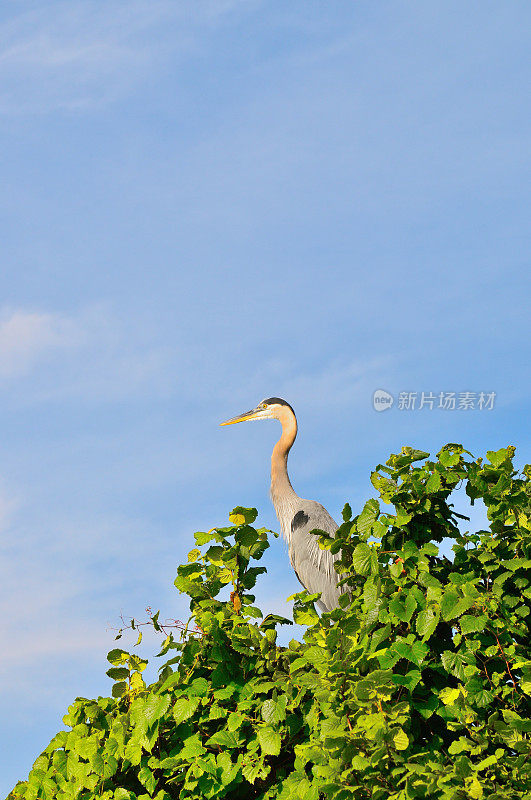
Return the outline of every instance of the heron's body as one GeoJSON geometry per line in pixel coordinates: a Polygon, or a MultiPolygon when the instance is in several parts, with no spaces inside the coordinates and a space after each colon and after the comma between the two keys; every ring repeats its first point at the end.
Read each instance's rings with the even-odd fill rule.
{"type": "Polygon", "coordinates": [[[310,593],[321,592],[321,599],[317,602],[323,611],[330,611],[338,606],[340,591],[338,584],[339,577],[334,568],[334,562],[339,557],[319,547],[317,536],[310,532],[317,528],[333,535],[337,530],[338,526],[323,506],[316,501],[300,498],[292,488],[287,469],[288,455],[297,434],[297,423],[294,411],[289,404],[279,398],[270,398],[260,403],[257,408],[222,424],[229,424],[250,419],[271,418],[278,419],[282,425],[282,435],[274,447],[271,459],[271,497],[283,535],[288,545],[289,558],[299,582],[310,593]]]}
{"type": "Polygon", "coordinates": [[[329,611],[337,607],[340,592],[337,583],[339,577],[334,568],[333,563],[338,557],[325,550],[321,549],[318,544],[318,537],[310,532],[315,529],[319,529],[331,534],[335,533],[338,527],[334,520],[322,505],[315,501],[299,498],[296,511],[291,520],[288,542],[288,551],[291,564],[300,583],[310,593],[321,592],[321,598],[317,603],[323,611],[329,611]]]}

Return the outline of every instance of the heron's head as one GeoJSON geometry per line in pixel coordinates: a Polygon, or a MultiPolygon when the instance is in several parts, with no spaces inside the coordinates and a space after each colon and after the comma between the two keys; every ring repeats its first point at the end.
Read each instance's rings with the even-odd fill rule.
{"type": "Polygon", "coordinates": [[[226,421],[221,423],[221,425],[229,425],[244,421],[263,419],[277,419],[282,422],[287,414],[295,416],[292,407],[283,399],[276,397],[272,397],[261,401],[256,407],[248,411],[238,415],[226,421]]]}

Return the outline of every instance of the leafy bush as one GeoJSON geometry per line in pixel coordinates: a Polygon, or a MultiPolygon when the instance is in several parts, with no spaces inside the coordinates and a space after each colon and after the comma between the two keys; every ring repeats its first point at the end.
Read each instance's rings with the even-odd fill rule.
{"type": "Polygon", "coordinates": [[[343,607],[318,617],[313,604],[318,595],[295,594],[294,621],[306,626],[303,642],[291,641],[287,649],[276,645],[277,626],[289,621],[274,615],[264,617],[254,605],[253,588],[262,568],[255,565],[268,546],[266,530],[252,527],[257,512],[239,508],[230,515],[231,526],[195,534],[198,547],[178,570],[176,588],[189,595],[192,618],[179,637],[168,636],[161,651],[168,657],[156,682],[147,687],[141,676],[147,662],[123,650],[111,650],[109,676],[115,680],[112,698],[76,699],[63,719],[68,730],[59,732],[36,762],[27,781],[19,784],[8,797],[33,799],[146,798],[272,798],[304,800],[362,798],[397,800],[415,798],[508,800],[531,797],[531,651],[530,642],[531,576],[531,539],[530,466],[520,474],[513,469],[514,447],[487,453],[487,464],[475,459],[459,445],[445,445],[434,462],[427,454],[406,447],[370,476],[387,511],[373,498],[353,520],[347,504],[336,538],[320,535],[321,546],[342,552],[338,567],[344,581],[343,607]],[[472,502],[483,499],[491,529],[461,534],[449,497],[461,485],[472,502]],[[436,544],[448,536],[455,540],[453,562],[440,554],[436,544]],[[225,602],[219,595],[227,584],[232,593],[225,602]]]}

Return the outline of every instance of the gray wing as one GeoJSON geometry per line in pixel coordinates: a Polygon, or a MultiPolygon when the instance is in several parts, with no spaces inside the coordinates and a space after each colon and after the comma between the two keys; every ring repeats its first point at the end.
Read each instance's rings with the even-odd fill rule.
{"type": "Polygon", "coordinates": [[[289,554],[291,563],[300,582],[310,593],[321,592],[321,601],[317,601],[322,610],[329,611],[338,606],[338,600],[341,593],[337,585],[340,578],[333,565],[340,556],[321,549],[318,543],[318,537],[309,532],[317,528],[334,535],[339,527],[323,506],[315,501],[309,500],[300,500],[291,521],[291,533],[289,547],[289,554]]]}

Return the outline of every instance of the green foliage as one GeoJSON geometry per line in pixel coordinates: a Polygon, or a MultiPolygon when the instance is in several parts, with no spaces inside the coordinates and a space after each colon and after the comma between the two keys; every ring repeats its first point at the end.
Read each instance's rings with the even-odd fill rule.
{"type": "Polygon", "coordinates": [[[426,453],[406,447],[370,476],[380,499],[370,499],[355,518],[347,504],[336,537],[320,534],[320,546],[341,554],[336,566],[343,580],[342,607],[319,617],[314,608],[317,595],[295,594],[294,620],[307,626],[302,642],[292,641],[287,649],[276,645],[277,626],[290,621],[274,615],[264,617],[254,605],[253,587],[263,569],[255,565],[268,546],[266,530],[252,527],[257,512],[239,507],[230,514],[231,526],[195,534],[197,546],[177,572],[176,587],[189,596],[192,616],[179,637],[167,636],[160,655],[169,656],[156,682],[147,686],[141,676],[147,662],[123,650],[110,651],[108,675],[115,681],[111,698],[76,699],[64,719],[67,730],[59,732],[35,763],[27,782],[19,783],[8,798],[26,800],[216,798],[263,798],[408,800],[412,798],[510,800],[530,797],[531,789],[531,570],[531,467],[518,474],[513,467],[514,447],[488,453],[485,465],[458,445],[445,445],[433,462],[426,453]],[[464,486],[471,501],[484,500],[490,529],[461,534],[449,498],[456,486],[464,486]],[[454,562],[439,554],[437,543],[453,537],[454,562]]]}

